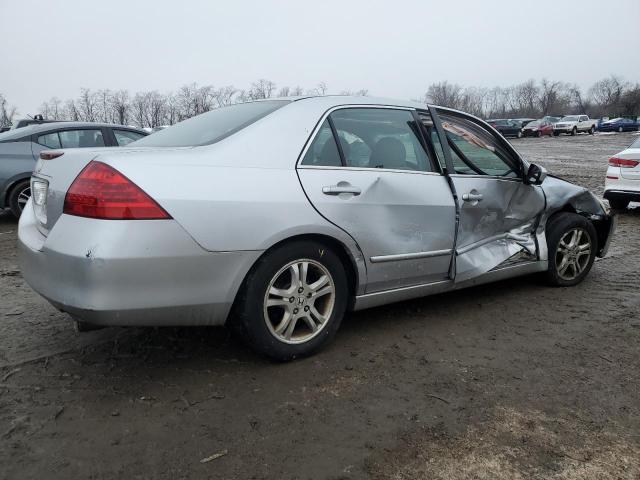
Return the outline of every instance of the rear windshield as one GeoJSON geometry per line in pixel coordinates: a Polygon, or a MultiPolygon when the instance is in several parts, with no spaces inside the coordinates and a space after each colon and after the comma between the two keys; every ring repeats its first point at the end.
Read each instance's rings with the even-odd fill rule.
{"type": "Polygon", "coordinates": [[[130,146],[161,147],[179,147],[209,145],[219,141],[235,133],[287,104],[290,100],[270,100],[237,104],[219,108],[186,120],[168,128],[161,130],[128,145],[130,146]]]}

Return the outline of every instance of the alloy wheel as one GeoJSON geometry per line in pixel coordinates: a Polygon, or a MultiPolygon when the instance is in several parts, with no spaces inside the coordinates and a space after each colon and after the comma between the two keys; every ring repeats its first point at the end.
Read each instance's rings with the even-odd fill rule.
{"type": "Polygon", "coordinates": [[[319,334],[326,326],[334,308],[336,297],[336,290],[333,278],[328,270],[319,262],[309,259],[299,259],[289,263],[280,269],[273,277],[268,286],[263,305],[264,319],[270,332],[281,342],[292,344],[297,344],[307,342],[319,334]]]}
{"type": "Polygon", "coordinates": [[[566,232],[561,238],[558,244],[556,251],[555,259],[558,276],[564,280],[570,281],[575,279],[588,267],[592,251],[592,243],[589,235],[585,229],[578,227],[566,232]]]}
{"type": "Polygon", "coordinates": [[[28,186],[24,188],[18,193],[17,203],[19,211],[22,212],[28,201],[31,195],[31,191],[30,186],[28,186]]]}

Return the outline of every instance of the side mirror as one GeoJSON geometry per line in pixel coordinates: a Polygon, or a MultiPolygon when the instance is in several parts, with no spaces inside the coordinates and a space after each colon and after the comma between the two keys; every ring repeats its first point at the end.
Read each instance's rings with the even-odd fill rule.
{"type": "Polygon", "coordinates": [[[547,175],[547,171],[544,167],[534,164],[530,164],[529,168],[526,174],[525,181],[526,184],[534,185],[538,185],[542,184],[545,179],[547,175]]]}

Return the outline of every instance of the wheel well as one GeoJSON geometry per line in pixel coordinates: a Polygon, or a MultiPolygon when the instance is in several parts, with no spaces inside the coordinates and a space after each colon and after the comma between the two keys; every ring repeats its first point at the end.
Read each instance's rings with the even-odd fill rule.
{"type": "Polygon", "coordinates": [[[321,234],[301,234],[284,239],[271,246],[258,257],[246,274],[235,296],[230,315],[236,310],[239,295],[247,279],[262,259],[273,250],[287,243],[302,240],[316,241],[332,249],[338,255],[344,266],[349,290],[349,302],[348,309],[351,309],[353,300],[357,291],[359,279],[355,261],[352,257],[347,247],[341,242],[332,237],[321,234]]]}
{"type": "Polygon", "coordinates": [[[602,219],[592,219],[589,214],[585,212],[579,212],[571,204],[567,204],[547,218],[545,229],[545,232],[551,220],[561,213],[572,213],[580,215],[591,221],[597,233],[598,247],[599,252],[605,245],[609,234],[610,220],[602,219]]]}
{"type": "Polygon", "coordinates": [[[4,198],[2,198],[2,205],[0,206],[6,207],[10,207],[10,199],[14,191],[18,184],[26,180],[30,180],[30,176],[26,176],[28,177],[23,177],[13,180],[11,184],[7,186],[7,187],[4,193],[4,198]]]}
{"type": "Polygon", "coordinates": [[[354,296],[358,287],[358,271],[356,267],[355,261],[352,257],[347,247],[341,242],[330,236],[321,234],[303,234],[287,238],[280,241],[273,245],[262,254],[256,263],[268,253],[284,244],[294,241],[303,240],[315,241],[323,244],[330,248],[337,254],[344,265],[348,283],[350,297],[354,296]]]}

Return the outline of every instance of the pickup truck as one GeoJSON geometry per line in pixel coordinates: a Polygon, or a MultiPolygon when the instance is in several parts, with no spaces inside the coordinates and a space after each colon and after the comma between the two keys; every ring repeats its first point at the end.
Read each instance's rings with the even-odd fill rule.
{"type": "Polygon", "coordinates": [[[553,125],[553,135],[557,136],[563,133],[574,135],[580,132],[586,132],[591,134],[595,133],[597,120],[592,120],[586,115],[569,115],[561,118],[558,122],[553,125]]]}

